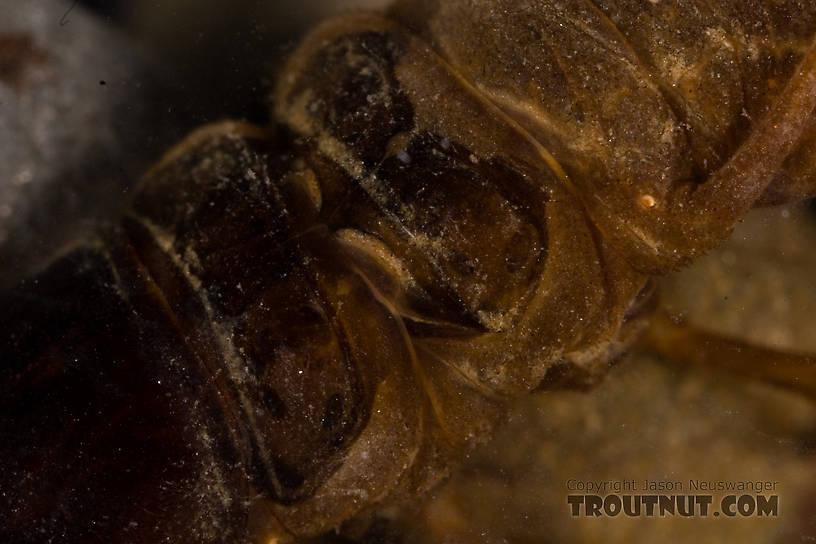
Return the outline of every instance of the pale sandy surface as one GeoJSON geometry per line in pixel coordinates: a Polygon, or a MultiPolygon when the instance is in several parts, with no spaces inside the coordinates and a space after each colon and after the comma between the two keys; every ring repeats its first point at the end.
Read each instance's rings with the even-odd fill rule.
{"type": "MultiPolygon", "coordinates": [[[[425,524],[419,525],[413,537],[416,542],[724,542],[808,542],[816,538],[816,518],[813,500],[816,495],[816,403],[795,394],[715,371],[666,363],[642,352],[632,352],[594,391],[542,393],[521,402],[494,441],[476,453],[427,508],[425,524]],[[571,518],[566,501],[569,478],[584,480],[636,480],[639,488],[644,480],[767,480],[779,482],[780,517],[774,518],[571,518]]],[[[662,283],[664,306],[675,312],[685,312],[692,322],[769,345],[816,352],[816,213],[792,207],[753,211],[724,247],[662,283]]],[[[724,494],[714,493],[715,503],[724,494]]]]}

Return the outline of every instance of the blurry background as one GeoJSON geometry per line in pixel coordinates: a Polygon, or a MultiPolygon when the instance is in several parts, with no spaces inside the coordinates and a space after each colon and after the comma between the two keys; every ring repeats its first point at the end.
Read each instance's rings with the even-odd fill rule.
{"type": "MultiPolygon", "coordinates": [[[[816,497],[816,409],[812,400],[731,375],[668,363],[636,350],[617,365],[601,385],[590,392],[553,392],[524,398],[494,440],[478,451],[406,528],[409,542],[678,542],[683,541],[798,542],[816,539],[814,504],[816,497]],[[779,480],[780,518],[700,519],[572,519],[568,513],[566,479],[779,480]]],[[[91,226],[113,217],[139,174],[165,149],[195,125],[228,117],[267,122],[266,97],[273,76],[304,30],[328,14],[381,4],[380,0],[341,2],[314,0],[266,2],[247,0],[106,1],[0,0],[0,289],[31,273],[91,226]]],[[[753,211],[726,246],[664,282],[664,305],[713,329],[777,347],[816,352],[816,220],[804,205],[753,211]]]]}
{"type": "Polygon", "coordinates": [[[386,4],[385,0],[306,0],[290,1],[233,0],[227,2],[212,0],[129,1],[115,0],[81,0],[81,4],[120,27],[137,41],[146,44],[153,56],[172,72],[173,85],[190,101],[181,104],[187,114],[200,120],[225,117],[249,117],[255,120],[265,119],[267,113],[264,99],[269,81],[297,40],[315,22],[331,15],[361,9],[373,9],[386,4]]]}

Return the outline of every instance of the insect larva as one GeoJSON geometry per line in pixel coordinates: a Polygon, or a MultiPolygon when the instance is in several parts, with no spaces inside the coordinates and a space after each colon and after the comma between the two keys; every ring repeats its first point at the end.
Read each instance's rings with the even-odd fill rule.
{"type": "Polygon", "coordinates": [[[440,481],[465,449],[486,439],[510,401],[558,375],[580,385],[596,381],[645,326],[654,280],[722,242],[742,215],[758,203],[787,201],[813,194],[813,109],[816,104],[816,9],[796,2],[570,2],[397,2],[386,15],[347,16],[318,26],[291,57],[272,98],[275,125],[264,129],[236,121],[207,126],[187,137],[146,174],[123,221],[5,296],[2,390],[6,442],[1,447],[10,515],[0,524],[12,540],[29,540],[40,531],[69,534],[68,539],[238,541],[316,535],[397,501],[421,496],[440,481]]]}

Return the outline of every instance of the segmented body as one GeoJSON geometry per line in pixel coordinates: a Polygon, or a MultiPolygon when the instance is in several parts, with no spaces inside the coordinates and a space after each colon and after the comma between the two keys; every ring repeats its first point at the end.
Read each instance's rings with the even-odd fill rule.
{"type": "Polygon", "coordinates": [[[321,533],[397,499],[418,498],[440,480],[466,447],[485,439],[511,399],[557,378],[587,384],[601,375],[643,325],[654,276],[672,270],[722,241],[742,214],[758,202],[785,201],[813,193],[816,8],[802,1],[561,1],[528,2],[398,2],[387,15],[348,16],[322,25],[306,39],[283,73],[274,97],[275,128],[225,122],[199,130],[167,154],[145,177],[122,224],[60,260],[41,276],[5,296],[2,390],[7,443],[2,446],[10,504],[2,531],[23,542],[40,530],[135,540],[229,541],[321,533]]]}

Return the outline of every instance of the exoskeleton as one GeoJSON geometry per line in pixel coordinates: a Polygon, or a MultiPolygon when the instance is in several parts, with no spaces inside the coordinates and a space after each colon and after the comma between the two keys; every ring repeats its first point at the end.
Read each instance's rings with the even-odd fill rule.
{"type": "Polygon", "coordinates": [[[650,313],[654,281],[722,242],[739,219],[756,205],[791,201],[816,194],[816,4],[799,0],[538,0],[534,1],[400,0],[385,14],[349,15],[314,29],[290,59],[271,98],[275,123],[267,128],[229,121],[201,128],[172,149],[145,176],[122,220],[2,297],[2,503],[0,533],[4,542],[41,542],[45,533],[62,542],[261,542],[320,534],[391,504],[420,497],[440,481],[467,448],[486,439],[512,399],[553,382],[593,383],[642,330],[650,313]]]}

